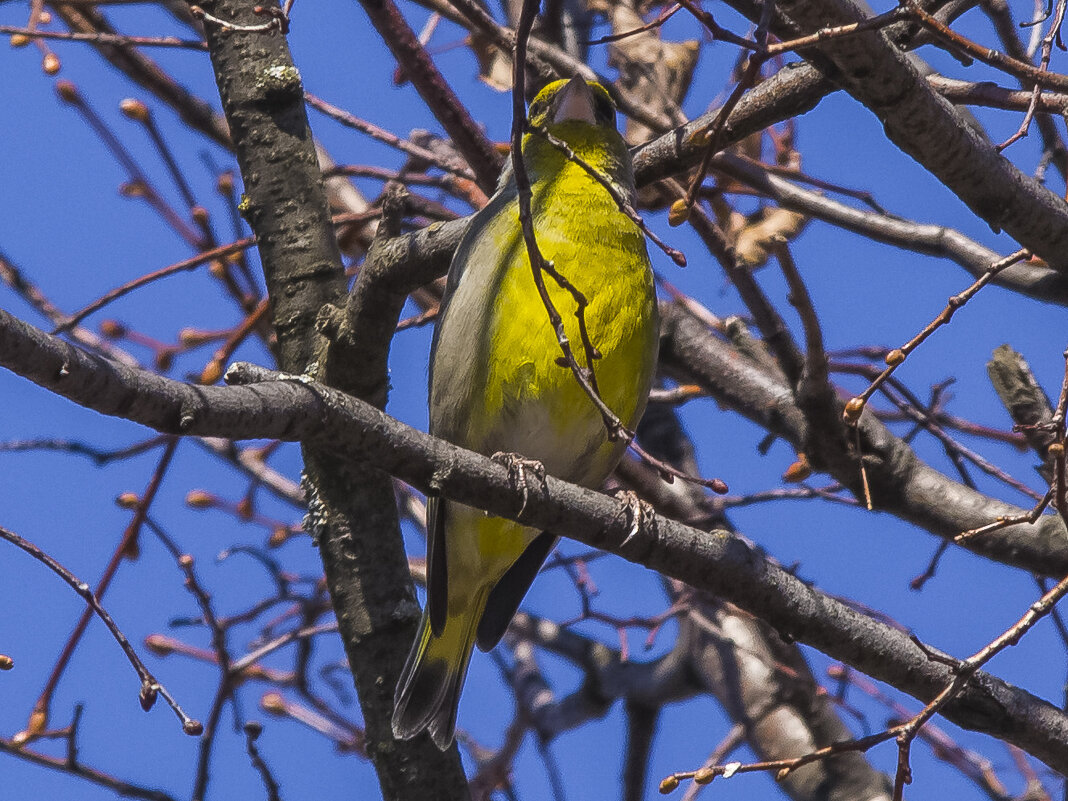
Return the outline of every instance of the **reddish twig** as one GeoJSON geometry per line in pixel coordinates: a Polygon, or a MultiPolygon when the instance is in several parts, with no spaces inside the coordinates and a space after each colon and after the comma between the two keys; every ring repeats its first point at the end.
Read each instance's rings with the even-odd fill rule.
{"type": "Polygon", "coordinates": [[[256,244],[256,240],[254,236],[202,252],[190,258],[139,277],[109,292],[70,316],[53,330],[54,335],[66,332],[78,324],[88,316],[114,301],[139,288],[157,280],[184,271],[188,271],[226,255],[246,249],[256,244]]]}
{"type": "Polygon", "coordinates": [[[884,383],[915,349],[941,327],[949,323],[956,311],[963,306],[981,289],[989,283],[1000,272],[1006,268],[1030,257],[1030,252],[1024,248],[990,265],[986,272],[962,292],[951,297],[942,312],[914,337],[899,348],[889,352],[886,357],[887,366],[860,395],[854,397],[845,406],[844,419],[849,425],[855,426],[865,405],[872,395],[884,383]]]}
{"type": "MultiPolygon", "coordinates": [[[[170,438],[151,478],[143,496],[135,501],[135,512],[99,581],[93,594],[98,599],[103,597],[122,561],[134,552],[140,531],[179,442],[178,438],[170,438]]],[[[27,729],[31,733],[42,730],[47,724],[52,696],[93,614],[93,609],[87,609],[80,618],[59,657],[33,709],[27,729]]]]}
{"type": "MultiPolygon", "coordinates": [[[[187,715],[168,692],[146,667],[126,637],[86,582],[80,580],[66,568],[42,550],[13,532],[0,526],[0,537],[19,548],[50,569],[86,601],[88,614],[98,616],[121,648],[141,680],[140,703],[145,712],[151,709],[160,694],[179,718],[185,733],[198,736],[202,730],[201,724],[187,715]]],[[[32,725],[28,730],[31,736],[37,733],[32,725]]]]}

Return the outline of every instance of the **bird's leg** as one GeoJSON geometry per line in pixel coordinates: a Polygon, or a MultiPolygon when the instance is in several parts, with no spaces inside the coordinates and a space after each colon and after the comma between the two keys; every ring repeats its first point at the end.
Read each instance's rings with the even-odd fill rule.
{"type": "Polygon", "coordinates": [[[620,547],[627,547],[647,526],[650,534],[655,538],[657,531],[657,520],[654,508],[650,504],[643,500],[632,490],[617,488],[611,492],[612,496],[621,502],[621,507],[617,515],[624,515],[628,521],[629,529],[627,534],[620,547]]]}
{"type": "Polygon", "coordinates": [[[544,492],[546,473],[544,466],[541,462],[523,457],[521,454],[510,452],[496,452],[490,458],[508,468],[510,481],[514,487],[521,490],[521,502],[518,515],[522,515],[526,508],[530,486],[528,471],[533,474],[539,488],[544,492]]]}

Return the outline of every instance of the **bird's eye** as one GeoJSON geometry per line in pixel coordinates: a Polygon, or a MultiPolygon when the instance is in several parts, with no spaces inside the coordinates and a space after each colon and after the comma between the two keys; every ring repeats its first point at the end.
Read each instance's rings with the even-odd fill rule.
{"type": "Polygon", "coordinates": [[[613,126],[615,125],[615,107],[609,96],[603,91],[594,91],[595,117],[599,124],[613,126]]]}
{"type": "Polygon", "coordinates": [[[544,102],[540,100],[536,100],[530,104],[528,114],[530,119],[535,119],[543,113],[544,109],[544,102]]]}

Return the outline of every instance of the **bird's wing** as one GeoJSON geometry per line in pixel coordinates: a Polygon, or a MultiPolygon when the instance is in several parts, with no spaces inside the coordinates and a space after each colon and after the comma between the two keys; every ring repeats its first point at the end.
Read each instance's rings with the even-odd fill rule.
{"type": "MultiPolygon", "coordinates": [[[[515,198],[514,183],[510,191],[506,184],[494,195],[486,206],[474,215],[453,257],[433,336],[430,356],[429,383],[431,394],[434,386],[434,368],[441,330],[445,326],[451,299],[473,259],[477,246],[484,232],[515,198]]],[[[445,627],[448,594],[445,538],[447,505],[441,498],[429,498],[427,506],[427,565],[428,585],[427,606],[433,632],[439,637],[445,627]]],[[[455,439],[457,432],[444,425],[432,411],[429,431],[435,435],[455,439]]],[[[454,369],[469,369],[471,364],[456,364],[454,369]]],[[[452,376],[445,378],[448,383],[453,384],[452,376]]],[[[461,403],[461,398],[455,398],[457,404],[461,403]]],[[[461,385],[469,382],[457,381],[461,385]]]]}
{"type": "Polygon", "coordinates": [[[445,290],[440,305],[437,324],[434,329],[430,354],[429,385],[433,387],[433,371],[440,331],[444,323],[450,302],[471,261],[471,256],[479,239],[487,225],[511,203],[517,198],[514,183],[506,183],[498,190],[486,205],[473,216],[453,256],[448,272],[445,290]]]}
{"type": "Polygon", "coordinates": [[[490,591],[484,611],[477,628],[476,642],[481,651],[489,651],[500,641],[516,613],[523,598],[533,582],[544,561],[555,546],[558,538],[550,532],[542,532],[529,544],[522,554],[490,591]]]}
{"type": "Polygon", "coordinates": [[[447,614],[447,562],[445,542],[445,529],[447,504],[439,497],[429,497],[426,508],[427,526],[427,610],[433,634],[440,637],[444,630],[447,614]]]}

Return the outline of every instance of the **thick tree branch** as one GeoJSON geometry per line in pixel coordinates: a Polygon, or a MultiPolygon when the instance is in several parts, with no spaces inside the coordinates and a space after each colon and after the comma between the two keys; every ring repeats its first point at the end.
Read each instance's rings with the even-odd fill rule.
{"type": "MultiPolygon", "coordinates": [[[[755,618],[731,604],[673,581],[663,581],[668,597],[687,611],[679,618],[679,641],[685,640],[690,672],[705,692],[715,695],[760,760],[796,757],[853,737],[825,692],[821,693],[798,645],[784,641],[767,622],[755,618]]],[[[783,791],[795,801],[889,801],[889,778],[875,770],[862,754],[850,753],[809,764],[781,780],[783,791]]],[[[665,483],[645,464],[627,459],[617,469],[616,475],[663,514],[706,530],[731,527],[727,519],[713,511],[707,494],[697,487],[683,482],[665,483]]],[[[672,408],[660,403],[649,406],[638,430],[642,444],[658,457],[689,473],[698,470],[693,448],[672,408]]]]}
{"type": "MultiPolygon", "coordinates": [[[[328,370],[316,324],[320,311],[345,293],[344,272],[304,104],[303,88],[283,34],[272,28],[265,29],[251,6],[239,0],[204,0],[205,32],[222,102],[244,183],[243,212],[256,235],[270,298],[282,369],[294,372],[314,371],[325,380],[359,392],[345,380],[352,372],[328,370]],[[259,27],[255,32],[230,29],[230,25],[259,27]]],[[[319,545],[331,597],[364,716],[367,752],[375,766],[384,799],[466,798],[467,786],[456,749],[442,754],[426,737],[408,744],[393,741],[391,723],[393,689],[415,631],[419,614],[400,534],[392,481],[369,462],[354,462],[321,442],[303,441],[304,485],[309,511],[305,525],[319,545]]]]}
{"type": "MultiPolygon", "coordinates": [[[[716,399],[790,442],[798,451],[805,452],[815,468],[828,472],[860,498],[863,493],[857,456],[842,443],[813,429],[800,410],[789,387],[753,360],[743,357],[728,343],[711,336],[706,327],[675,305],[662,308],[663,333],[660,357],[663,365],[691,382],[698,383],[716,399]]],[[[894,435],[868,411],[860,421],[863,455],[871,484],[872,501],[877,509],[888,511],[947,539],[995,521],[999,517],[1019,516],[1028,511],[992,498],[952,480],[920,460],[909,445],[894,435]]],[[[967,540],[968,547],[981,555],[1043,575],[1058,576],[1068,575],[1068,542],[1063,521],[1056,515],[1045,515],[1032,525],[1021,524],[967,540]]]]}
{"type": "MultiPolygon", "coordinates": [[[[713,169],[757,190],[773,199],[782,206],[862,235],[874,240],[916,252],[947,258],[962,266],[974,277],[979,278],[1002,256],[956,230],[942,226],[911,221],[898,216],[857,208],[796,184],[729,153],[721,153],[712,160],[713,169]]],[[[1039,300],[1068,305],[1068,276],[1041,262],[1023,260],[999,272],[992,283],[1039,300]]]]}
{"type": "MultiPolygon", "coordinates": [[[[882,31],[862,31],[852,36],[831,40],[803,54],[833,80],[869,109],[881,120],[888,138],[941,181],[996,231],[1004,230],[1055,268],[1068,271],[1068,203],[1022,173],[967,123],[960,111],[938,95],[926,82],[902,51],[897,49],[882,31]]],[[[776,7],[778,19],[771,29],[782,38],[811,33],[825,27],[860,22],[866,17],[850,0],[778,0],[776,7]]],[[[756,22],[762,7],[747,0],[730,0],[730,4],[756,22]]]]}
{"type": "MultiPolygon", "coordinates": [[[[721,597],[771,623],[782,635],[805,643],[921,700],[930,700],[954,679],[951,669],[901,631],[869,617],[824,594],[766,559],[758,549],[725,531],[704,532],[662,517],[636,534],[620,501],[549,477],[542,492],[527,493],[524,504],[505,466],[410,428],[369,405],[313,381],[299,378],[228,388],[187,385],[85,353],[0,311],[0,364],[47,389],[97,411],[138,422],[166,433],[295,440],[327,447],[345,458],[366,460],[426,492],[435,493],[542,530],[550,530],[613,553],[721,597]]],[[[958,698],[944,708],[943,715],[960,726],[995,735],[1015,744],[1061,772],[1068,772],[1068,714],[1048,703],[980,671],[958,698]]],[[[266,371],[245,370],[252,377],[266,371]]]]}

